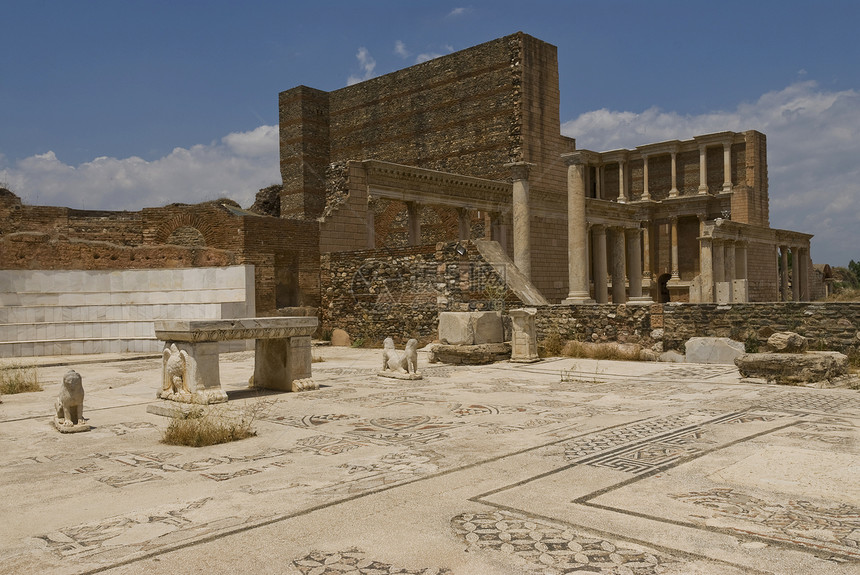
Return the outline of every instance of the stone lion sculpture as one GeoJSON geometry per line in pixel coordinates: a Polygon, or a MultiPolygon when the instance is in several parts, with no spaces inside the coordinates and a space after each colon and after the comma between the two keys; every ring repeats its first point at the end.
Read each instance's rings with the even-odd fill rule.
{"type": "Polygon", "coordinates": [[[418,341],[415,339],[410,339],[407,343],[403,355],[396,350],[393,338],[389,337],[383,341],[383,373],[390,374],[412,374],[417,375],[418,356],[417,353],[418,341]]]}
{"type": "Polygon", "coordinates": [[[187,381],[187,369],[188,355],[186,351],[178,349],[174,342],[169,348],[165,348],[163,352],[163,377],[162,394],[169,394],[176,393],[191,394],[187,381]]]}
{"type": "Polygon", "coordinates": [[[64,376],[60,392],[55,402],[55,407],[56,413],[55,424],[58,429],[75,427],[84,424],[85,420],[83,417],[83,407],[84,393],[81,376],[75,370],[69,370],[64,376]]]}
{"type": "Polygon", "coordinates": [[[401,360],[401,368],[403,369],[408,373],[417,373],[418,357],[417,353],[418,347],[418,342],[415,338],[408,340],[405,348],[404,355],[401,360]]]}

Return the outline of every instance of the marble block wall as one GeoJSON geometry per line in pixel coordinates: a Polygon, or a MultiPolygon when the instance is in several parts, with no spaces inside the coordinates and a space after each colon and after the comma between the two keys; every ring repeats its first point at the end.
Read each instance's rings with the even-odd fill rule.
{"type": "MultiPolygon", "coordinates": [[[[49,355],[136,352],[161,352],[163,346],[154,336],[153,321],[157,319],[223,319],[255,316],[254,266],[96,271],[92,270],[0,270],[0,357],[27,357],[49,355]]],[[[229,350],[252,349],[253,342],[231,342],[229,350]]]]}

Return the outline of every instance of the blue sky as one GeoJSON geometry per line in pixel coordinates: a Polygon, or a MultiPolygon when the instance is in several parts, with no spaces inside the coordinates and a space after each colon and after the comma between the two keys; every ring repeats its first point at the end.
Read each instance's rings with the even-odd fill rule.
{"type": "Polygon", "coordinates": [[[176,201],[194,202],[228,196],[247,206],[259,188],[279,181],[277,151],[277,92],[302,84],[328,91],[520,30],[558,46],[564,134],[577,138],[579,148],[606,150],[724,130],[758,129],[768,134],[771,226],[813,233],[813,260],[840,265],[860,258],[860,101],[860,2],[855,0],[591,1],[469,2],[359,1],[93,1],[0,0],[4,25],[0,40],[0,179],[28,203],[91,209],[137,209],[176,201]]]}

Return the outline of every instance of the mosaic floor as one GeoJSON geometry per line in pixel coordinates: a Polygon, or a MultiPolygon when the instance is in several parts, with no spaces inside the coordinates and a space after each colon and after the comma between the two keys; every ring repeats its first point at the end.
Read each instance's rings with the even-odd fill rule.
{"type": "MultiPolygon", "coordinates": [[[[166,419],[146,412],[157,388],[158,360],[72,365],[85,377],[85,413],[94,429],[86,434],[60,435],[50,427],[50,404],[60,385],[47,383],[42,393],[3,397],[0,407],[0,481],[4,495],[0,507],[0,573],[187,573],[236,572],[308,574],[624,574],[857,573],[860,563],[860,393],[851,390],[780,387],[743,383],[729,366],[550,360],[536,364],[463,367],[421,364],[424,380],[389,380],[375,376],[378,351],[323,348],[324,362],[312,366],[321,390],[297,394],[252,394],[244,390],[254,359],[246,352],[224,356],[221,376],[232,399],[224,409],[254,414],[258,436],[241,442],[196,449],[159,443],[166,419]]],[[[42,381],[59,381],[67,366],[42,369],[42,381]]]]}

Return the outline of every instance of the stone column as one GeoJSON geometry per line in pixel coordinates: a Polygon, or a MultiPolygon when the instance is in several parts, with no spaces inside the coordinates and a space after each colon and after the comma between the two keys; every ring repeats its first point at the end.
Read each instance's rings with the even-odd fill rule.
{"type": "Polygon", "coordinates": [[[791,246],[792,262],[791,283],[792,293],[792,297],[793,301],[800,301],[800,288],[801,286],[799,268],[799,251],[797,247],[791,246]]]}
{"type": "Polygon", "coordinates": [[[724,142],[723,146],[724,152],[724,181],[722,189],[722,193],[732,192],[731,165],[731,142],[724,142]]]}
{"type": "Polygon", "coordinates": [[[626,249],[625,232],[623,228],[612,228],[612,237],[613,241],[612,248],[612,298],[614,304],[626,303],[627,299],[626,294],[626,249]]]}
{"type": "Polygon", "coordinates": [[[734,293],[734,301],[744,303],[748,301],[749,291],[749,286],[747,274],[747,243],[744,241],[738,241],[735,246],[735,257],[736,261],[735,270],[735,278],[740,281],[736,282],[737,287],[734,293]]]}
{"type": "Polygon", "coordinates": [[[622,159],[618,163],[619,190],[617,202],[622,203],[627,203],[628,199],[627,194],[627,184],[625,174],[625,165],[626,161],[622,159]]]}
{"type": "Polygon", "coordinates": [[[651,297],[643,297],[642,286],[642,261],[641,238],[641,230],[638,228],[625,230],[626,237],[628,268],[628,280],[629,284],[628,293],[628,302],[633,303],[652,303],[651,297]]]}
{"type": "Polygon", "coordinates": [[[457,208],[458,220],[458,239],[461,241],[467,241],[470,239],[471,231],[471,224],[470,211],[466,208],[457,208]]]}
{"type": "Polygon", "coordinates": [[[603,199],[603,172],[602,174],[603,167],[602,163],[594,166],[595,174],[595,197],[599,199],[603,199]]]}
{"type": "Polygon", "coordinates": [[[490,215],[491,226],[490,224],[490,239],[498,242],[502,248],[503,252],[507,253],[507,232],[508,228],[507,219],[507,215],[499,212],[492,212],[490,215]]]}
{"type": "Polygon", "coordinates": [[[410,246],[420,245],[421,239],[421,234],[420,211],[421,205],[415,202],[407,202],[408,230],[408,241],[410,246]]]}
{"type": "Polygon", "coordinates": [[[652,276],[651,267],[651,235],[650,231],[652,226],[651,222],[646,222],[642,228],[642,236],[643,254],[642,258],[643,266],[643,277],[650,280],[652,276]]]}
{"type": "Polygon", "coordinates": [[[608,303],[607,280],[607,262],[606,229],[604,225],[592,225],[593,235],[593,243],[594,283],[595,299],[597,303],[608,303]]]}
{"type": "Polygon", "coordinates": [[[678,254],[678,225],[677,227],[678,218],[673,216],[670,220],[671,224],[671,277],[670,281],[680,281],[678,254]]]}
{"type": "Polygon", "coordinates": [[[650,200],[649,185],[649,155],[643,155],[643,191],[641,199],[644,200],[650,200]]]}
{"type": "Polygon", "coordinates": [[[677,165],[676,161],[677,157],[677,151],[673,150],[671,153],[671,188],[669,192],[669,197],[674,198],[679,196],[679,192],[677,188],[677,165]]]}
{"type": "Polygon", "coordinates": [[[722,240],[713,239],[712,244],[713,277],[714,284],[720,283],[725,281],[725,269],[724,244],[722,240]]]}
{"type": "Polygon", "coordinates": [[[747,243],[743,242],[739,242],[736,246],[736,275],[737,279],[748,279],[747,262],[747,243]]]}
{"type": "Polygon", "coordinates": [[[529,191],[529,169],[533,164],[525,162],[513,162],[505,165],[512,171],[513,189],[513,217],[514,263],[519,270],[526,278],[531,279],[531,253],[529,191]]]}
{"type": "Polygon", "coordinates": [[[698,188],[698,192],[700,195],[704,195],[708,193],[707,176],[707,160],[706,151],[707,149],[705,145],[700,145],[699,148],[700,170],[700,183],[698,188]]]}
{"type": "Polygon", "coordinates": [[[810,261],[808,248],[805,247],[798,250],[798,257],[800,265],[798,268],[800,277],[800,301],[809,301],[810,299],[808,278],[809,266],[810,261]]]}
{"type": "Polygon", "coordinates": [[[724,245],[724,255],[725,271],[724,280],[728,286],[728,292],[727,294],[728,302],[734,302],[733,288],[733,284],[735,277],[735,269],[736,265],[735,252],[735,245],[734,241],[727,241],[724,245]]]}
{"type": "Polygon", "coordinates": [[[712,241],[711,238],[703,236],[699,238],[700,246],[700,266],[701,298],[702,303],[712,303],[714,300],[714,271],[712,241]]]}
{"type": "Polygon", "coordinates": [[[367,245],[368,249],[373,249],[376,247],[375,242],[375,211],[376,201],[371,198],[368,198],[366,214],[367,245]]]}
{"type": "Polygon", "coordinates": [[[780,246],[780,268],[781,266],[780,275],[780,289],[783,301],[790,301],[789,292],[788,260],[788,246],[780,246]]]}
{"type": "Polygon", "coordinates": [[[588,260],[586,210],[585,172],[588,167],[576,157],[568,157],[568,223],[568,265],[569,293],[567,297],[562,303],[567,305],[576,304],[594,303],[589,294],[588,271],[588,260]]]}

